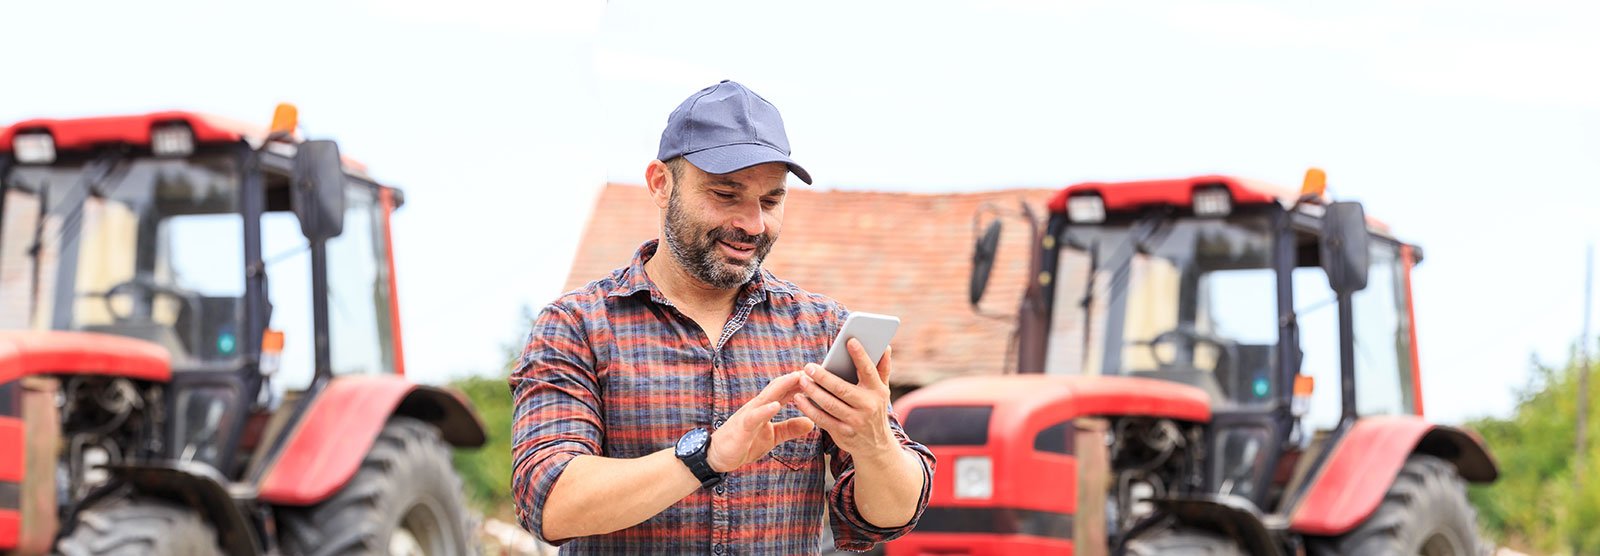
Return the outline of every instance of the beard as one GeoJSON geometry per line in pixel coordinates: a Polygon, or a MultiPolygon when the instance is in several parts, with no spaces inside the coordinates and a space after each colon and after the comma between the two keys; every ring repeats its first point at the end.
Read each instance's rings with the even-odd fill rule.
{"type": "Polygon", "coordinates": [[[719,289],[730,289],[741,286],[752,279],[775,242],[776,236],[769,233],[754,235],[746,234],[733,227],[708,228],[693,221],[681,205],[681,200],[676,187],[669,198],[663,235],[669,250],[678,264],[703,283],[719,289]],[[723,241],[755,245],[751,258],[742,262],[727,256],[717,246],[723,241]]]}

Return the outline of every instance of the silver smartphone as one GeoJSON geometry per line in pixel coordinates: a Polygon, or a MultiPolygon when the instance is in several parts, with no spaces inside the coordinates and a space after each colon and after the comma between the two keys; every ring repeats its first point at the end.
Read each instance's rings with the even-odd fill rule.
{"type": "Polygon", "coordinates": [[[856,338],[861,342],[872,362],[876,367],[901,323],[899,317],[862,312],[852,312],[847,318],[825,357],[823,367],[830,372],[852,383],[859,383],[855,365],[848,351],[847,342],[850,338],[856,338]]]}

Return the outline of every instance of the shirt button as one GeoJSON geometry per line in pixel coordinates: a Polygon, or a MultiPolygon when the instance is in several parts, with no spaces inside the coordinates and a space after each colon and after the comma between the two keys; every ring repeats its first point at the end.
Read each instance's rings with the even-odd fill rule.
{"type": "Polygon", "coordinates": [[[713,426],[719,428],[723,425],[725,421],[722,419],[716,419],[713,424],[713,426]]]}
{"type": "Polygon", "coordinates": [[[723,545],[719,543],[713,546],[713,552],[716,554],[723,554],[723,545]]]}
{"type": "Polygon", "coordinates": [[[725,493],[725,489],[723,485],[719,485],[715,487],[714,488],[714,492],[719,495],[721,495],[725,493]]]}

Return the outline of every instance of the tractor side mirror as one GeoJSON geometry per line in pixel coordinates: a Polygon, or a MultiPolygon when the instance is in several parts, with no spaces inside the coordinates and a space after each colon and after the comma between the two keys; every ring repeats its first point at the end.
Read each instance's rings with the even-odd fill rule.
{"type": "Polygon", "coordinates": [[[294,173],[291,191],[291,205],[294,213],[300,221],[303,234],[310,240],[328,240],[341,234],[345,207],[345,178],[342,166],[342,161],[336,142],[329,140],[304,141],[299,144],[294,159],[294,173]]]}
{"type": "Polygon", "coordinates": [[[997,219],[991,221],[980,238],[975,243],[969,289],[969,301],[974,307],[980,301],[987,286],[996,256],[1001,229],[1001,222],[997,219]]]}
{"type": "Polygon", "coordinates": [[[1337,294],[1348,295],[1365,288],[1367,284],[1369,260],[1369,234],[1362,204],[1354,202],[1338,202],[1327,205],[1323,218],[1323,232],[1321,240],[1321,257],[1322,265],[1328,276],[1330,287],[1337,294]]]}

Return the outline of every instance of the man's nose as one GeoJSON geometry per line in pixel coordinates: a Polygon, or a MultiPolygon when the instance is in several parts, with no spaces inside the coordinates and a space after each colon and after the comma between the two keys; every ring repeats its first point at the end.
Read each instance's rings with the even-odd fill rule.
{"type": "Polygon", "coordinates": [[[760,201],[749,203],[741,203],[732,224],[745,235],[754,236],[763,234],[765,227],[760,201]]]}

